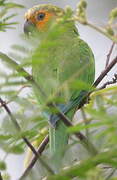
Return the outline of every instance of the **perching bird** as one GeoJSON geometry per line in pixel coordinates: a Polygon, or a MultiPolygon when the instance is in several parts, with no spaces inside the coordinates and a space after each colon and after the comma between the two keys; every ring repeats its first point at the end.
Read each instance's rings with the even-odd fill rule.
{"type": "MultiPolygon", "coordinates": [[[[52,98],[52,102],[71,120],[72,119],[76,109],[83,97],[83,93],[89,90],[94,80],[95,72],[94,56],[90,48],[87,43],[81,40],[74,21],[67,17],[66,11],[54,5],[48,4],[41,4],[29,9],[25,16],[26,20],[24,27],[24,32],[28,34],[34,30],[38,31],[37,39],[38,37],[40,43],[32,57],[32,70],[34,79],[39,85],[44,94],[38,90],[34,89],[40,104],[45,104],[47,101],[47,97],[52,98]]],[[[61,164],[64,152],[68,141],[67,129],[59,116],[58,118],[54,111],[50,116],[50,122],[52,126],[50,124],[50,144],[52,156],[56,161],[57,167],[61,164]]]]}

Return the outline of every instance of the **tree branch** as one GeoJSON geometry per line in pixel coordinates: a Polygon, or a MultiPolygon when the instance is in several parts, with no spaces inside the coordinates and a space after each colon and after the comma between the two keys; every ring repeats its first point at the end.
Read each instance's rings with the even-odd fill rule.
{"type": "Polygon", "coordinates": [[[115,45],[115,43],[113,42],[110,49],[108,54],[107,55],[106,63],[105,68],[108,66],[110,59],[112,53],[115,45]]]}
{"type": "Polygon", "coordinates": [[[111,81],[108,81],[102,85],[99,89],[103,89],[106,88],[107,85],[109,85],[117,83],[117,74],[114,74],[114,76],[111,81]]]}
{"type": "Polygon", "coordinates": [[[107,32],[106,33],[106,29],[103,29],[86,20],[87,19],[82,20],[78,17],[76,15],[75,17],[68,19],[68,21],[72,21],[71,20],[79,22],[80,24],[88,26],[93,29],[102,34],[111,40],[115,43],[117,43],[117,38],[116,37],[111,35],[107,32]]]}
{"type": "Polygon", "coordinates": [[[93,85],[93,86],[97,87],[97,86],[107,74],[114,66],[117,62],[117,55],[112,61],[100,75],[96,80],[93,85]]]}
{"type": "MultiPolygon", "coordinates": [[[[47,169],[49,173],[54,174],[53,170],[40,158],[40,154],[38,154],[38,153],[33,146],[28,140],[25,136],[22,136],[23,141],[24,141],[33,153],[34,155],[35,153],[35,158],[36,156],[37,160],[38,158],[41,163],[46,169],[46,171],[47,169]]],[[[21,132],[21,129],[17,121],[13,115],[12,114],[10,110],[6,104],[2,99],[3,98],[0,98],[0,102],[2,106],[8,114],[11,120],[15,126],[17,130],[17,131],[21,132]]]]}
{"type": "Polygon", "coordinates": [[[0,171],[0,180],[4,180],[3,179],[0,171]]]}
{"type": "MultiPolygon", "coordinates": [[[[86,25],[97,31],[107,37],[115,43],[117,43],[117,39],[109,34],[110,33],[107,33],[105,29],[102,29],[98,27],[90,22],[86,22],[86,25]]],[[[80,21],[80,23],[81,23],[81,22],[80,21]]]]}
{"type": "MultiPolygon", "coordinates": [[[[34,166],[37,160],[37,156],[34,156],[26,169],[22,175],[19,179],[19,180],[23,180],[23,178],[27,176],[30,171],[34,166]]],[[[38,154],[40,154],[41,155],[49,141],[49,136],[46,136],[44,140],[42,142],[38,148],[38,151],[37,149],[38,154]]]]}

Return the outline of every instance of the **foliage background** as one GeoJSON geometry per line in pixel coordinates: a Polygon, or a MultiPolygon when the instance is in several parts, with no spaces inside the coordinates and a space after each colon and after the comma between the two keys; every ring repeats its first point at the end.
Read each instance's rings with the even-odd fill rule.
{"type": "MultiPolygon", "coordinates": [[[[11,51],[11,45],[15,44],[19,44],[22,43],[21,39],[19,36],[19,34],[23,33],[24,14],[29,7],[31,7],[36,4],[43,3],[52,3],[59,6],[63,7],[67,5],[69,5],[74,9],[75,9],[78,2],[78,1],[74,0],[73,2],[69,0],[59,1],[52,0],[50,1],[41,1],[43,0],[33,1],[33,2],[29,0],[21,1],[17,1],[19,2],[13,1],[14,2],[25,5],[27,7],[23,9],[11,9],[10,11],[13,13],[18,13],[18,16],[14,17],[13,20],[19,22],[19,24],[15,26],[17,28],[14,30],[8,30],[5,32],[0,32],[0,40],[1,38],[0,51],[2,51],[8,53],[11,51]]],[[[83,39],[88,42],[88,43],[91,47],[95,55],[96,63],[96,78],[101,73],[105,66],[106,58],[107,55],[111,45],[111,41],[107,38],[100,34],[94,30],[88,27],[78,24],[79,31],[83,39]]],[[[93,0],[87,0],[88,4],[87,14],[90,21],[97,25],[101,26],[105,26],[106,23],[108,19],[108,15],[111,9],[117,6],[117,1],[115,0],[102,0],[104,1],[98,0],[99,1],[93,0]]],[[[13,180],[20,176],[23,171],[22,165],[24,159],[24,155],[21,155],[21,157],[14,155],[9,155],[6,160],[8,164],[8,171],[11,175],[13,180]]],[[[21,111],[26,113],[26,117],[28,117],[29,113],[32,108],[32,102],[29,106],[28,104],[29,102],[23,101],[24,105],[24,107],[20,108],[20,112],[21,111]],[[28,109],[29,110],[24,109],[28,105],[28,109]]],[[[117,73],[117,64],[103,81],[102,84],[113,77],[113,73],[117,73]]],[[[10,106],[13,112],[16,112],[16,116],[20,118],[19,107],[15,105],[17,104],[11,103],[10,106]]],[[[25,97],[31,99],[31,103],[33,98],[29,96],[30,92],[30,89],[24,89],[20,95],[24,98],[25,97]]],[[[2,64],[0,64],[1,69],[6,73],[4,74],[9,74],[11,70],[2,64]],[[6,68],[3,70],[4,66],[6,68]]],[[[116,54],[117,48],[116,46],[111,57],[114,57],[116,54]]],[[[5,118],[5,115],[2,111],[1,116],[1,117],[5,118]]],[[[110,112],[113,113],[113,108],[110,108],[110,112]]],[[[4,157],[4,155],[2,151],[1,156],[0,158],[4,157]]],[[[24,127],[27,127],[27,121],[26,124],[23,124],[24,127]]],[[[33,110],[37,111],[37,107],[33,110]]]]}

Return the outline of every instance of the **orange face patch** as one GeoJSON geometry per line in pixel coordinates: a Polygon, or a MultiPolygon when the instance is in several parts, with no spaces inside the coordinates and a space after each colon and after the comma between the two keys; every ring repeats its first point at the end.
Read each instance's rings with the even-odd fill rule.
{"type": "Polygon", "coordinates": [[[50,18],[51,20],[54,14],[49,12],[42,12],[42,11],[38,13],[45,13],[45,15],[44,19],[39,21],[38,19],[36,25],[38,29],[42,31],[46,30],[46,29],[48,22],[49,24],[50,18]]]}
{"type": "Polygon", "coordinates": [[[28,21],[29,19],[35,26],[36,24],[37,29],[40,31],[45,31],[47,27],[48,22],[49,23],[53,16],[54,16],[56,15],[52,12],[49,12],[44,10],[39,10],[41,11],[37,11],[34,13],[30,15],[32,16],[28,17],[28,21]],[[45,14],[44,18],[42,20],[40,19],[39,21],[38,16],[40,14],[45,14]]]}

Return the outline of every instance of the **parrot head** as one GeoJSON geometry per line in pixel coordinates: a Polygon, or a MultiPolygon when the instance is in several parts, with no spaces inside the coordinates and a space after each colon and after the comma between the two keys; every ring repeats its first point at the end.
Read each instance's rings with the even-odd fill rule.
{"type": "Polygon", "coordinates": [[[58,18],[62,17],[65,13],[63,9],[53,5],[49,4],[43,4],[35,6],[33,8],[29,9],[25,15],[25,21],[26,19],[24,26],[24,31],[27,35],[28,34],[34,29],[35,29],[40,32],[47,32],[50,26],[54,23],[55,23],[58,18]]]}

